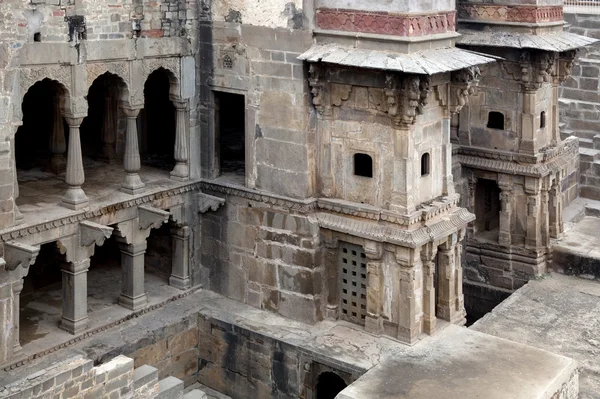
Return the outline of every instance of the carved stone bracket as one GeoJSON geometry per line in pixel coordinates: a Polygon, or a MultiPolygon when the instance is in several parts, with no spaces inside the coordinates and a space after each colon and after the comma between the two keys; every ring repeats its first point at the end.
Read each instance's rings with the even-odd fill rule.
{"type": "Polygon", "coordinates": [[[518,63],[514,62],[502,61],[501,64],[505,73],[511,78],[516,81],[521,82],[524,90],[535,90],[541,87],[543,83],[552,83],[552,78],[556,73],[556,53],[553,52],[541,51],[533,53],[529,51],[522,51],[518,63]]]}
{"type": "Polygon", "coordinates": [[[324,116],[331,116],[331,106],[329,98],[330,93],[327,89],[328,83],[324,78],[325,72],[322,66],[311,62],[309,70],[309,84],[311,88],[312,98],[313,104],[319,113],[324,116]]]}
{"type": "Polygon", "coordinates": [[[419,106],[420,106],[423,101],[420,88],[421,86],[421,80],[418,76],[410,75],[403,78],[402,81],[399,92],[399,112],[400,110],[399,118],[395,120],[395,123],[399,125],[409,126],[415,124],[419,106]]]}
{"type": "Polygon", "coordinates": [[[170,215],[169,212],[148,206],[140,206],[138,209],[138,217],[139,219],[138,226],[140,230],[146,230],[152,228],[158,228],[164,223],[168,221],[170,215]]]}
{"type": "Polygon", "coordinates": [[[458,113],[467,103],[468,97],[474,93],[474,87],[478,85],[479,79],[481,75],[479,68],[480,67],[474,66],[453,72],[451,76],[449,106],[449,111],[452,113],[458,113]]]}
{"type": "Polygon", "coordinates": [[[111,236],[114,228],[89,221],[84,221],[80,223],[80,245],[85,247],[89,246],[94,245],[102,246],[105,240],[111,236]]]}
{"type": "Polygon", "coordinates": [[[204,213],[210,210],[215,211],[221,206],[225,203],[225,199],[203,193],[198,193],[198,213],[204,213]]]}
{"type": "Polygon", "coordinates": [[[558,61],[558,68],[556,68],[556,78],[558,78],[558,83],[563,83],[566,79],[572,75],[572,71],[575,63],[575,59],[577,55],[577,50],[567,51],[569,52],[560,53],[558,61]]]}
{"type": "Polygon", "coordinates": [[[14,241],[4,243],[4,259],[6,263],[6,269],[10,271],[14,271],[20,266],[24,269],[26,269],[33,264],[40,250],[40,246],[33,246],[14,241]]]}

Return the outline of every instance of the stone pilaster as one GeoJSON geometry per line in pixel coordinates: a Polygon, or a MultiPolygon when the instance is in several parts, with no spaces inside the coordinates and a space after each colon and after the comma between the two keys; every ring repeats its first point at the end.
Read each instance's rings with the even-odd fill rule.
{"type": "Polygon", "coordinates": [[[13,350],[12,352],[13,356],[18,356],[22,351],[20,343],[20,294],[22,291],[24,283],[22,278],[12,283],[13,311],[12,309],[13,321],[13,350]]]}
{"type": "Polygon", "coordinates": [[[19,196],[19,187],[17,171],[15,153],[15,140],[13,135],[10,141],[11,155],[11,160],[13,171],[13,192],[14,190],[13,198],[14,216],[16,224],[17,223],[24,218],[18,207],[16,203],[19,196]]]}
{"type": "Polygon", "coordinates": [[[438,288],[437,313],[438,317],[454,324],[464,324],[466,313],[462,296],[462,266],[456,262],[461,260],[459,255],[457,258],[457,251],[461,249],[457,244],[457,235],[456,233],[449,237],[447,241],[438,248],[438,288]]]}
{"type": "Polygon", "coordinates": [[[180,227],[174,227],[171,229],[172,243],[172,273],[169,279],[169,284],[181,290],[185,290],[191,287],[191,282],[189,272],[189,261],[190,229],[187,225],[180,227]]]}
{"type": "Polygon", "coordinates": [[[121,292],[119,299],[119,304],[124,307],[131,310],[136,311],[146,306],[147,302],[147,297],[145,292],[144,275],[144,257],[147,246],[146,240],[136,244],[129,244],[120,242],[121,260],[122,269],[121,292]]]}
{"type": "Polygon", "coordinates": [[[537,150],[537,139],[536,134],[537,130],[535,108],[536,90],[528,89],[524,88],[522,93],[523,103],[523,108],[521,120],[521,139],[519,148],[519,152],[523,154],[534,155],[537,150]]]}
{"type": "Polygon", "coordinates": [[[421,252],[421,257],[423,265],[423,332],[431,335],[435,333],[437,324],[436,311],[435,272],[436,266],[437,247],[431,244],[426,245],[421,252]]]}
{"type": "Polygon", "coordinates": [[[512,230],[511,224],[512,214],[512,193],[511,176],[501,175],[499,178],[498,184],[501,191],[500,194],[499,229],[499,244],[509,246],[512,242],[511,230],[512,230]]]}
{"type": "Polygon", "coordinates": [[[72,334],[78,334],[86,330],[89,324],[87,312],[87,275],[90,265],[90,259],[94,253],[96,245],[102,246],[106,239],[111,236],[113,228],[88,221],[79,223],[79,233],[61,238],[56,242],[59,249],[65,256],[67,262],[62,265],[62,315],[59,327],[72,334]]]}
{"type": "Polygon", "coordinates": [[[63,125],[63,119],[60,102],[62,98],[58,94],[54,97],[53,110],[53,117],[51,134],[49,146],[51,157],[49,166],[50,170],[56,174],[60,174],[66,170],[66,161],[65,157],[66,147],[66,143],[63,125]]]}
{"type": "Polygon", "coordinates": [[[367,312],[365,320],[365,330],[373,333],[380,334],[384,331],[382,312],[383,304],[383,284],[382,259],[383,251],[381,243],[371,242],[367,242],[365,246],[365,254],[368,260],[367,267],[367,312]]]}
{"type": "Polygon", "coordinates": [[[120,190],[131,195],[135,195],[141,193],[143,190],[145,185],[141,180],[138,173],[141,167],[141,163],[138,145],[137,122],[137,117],[140,110],[136,108],[122,107],[127,120],[126,127],[126,138],[124,160],[124,167],[126,174],[125,181],[120,190]]]}
{"type": "Polygon", "coordinates": [[[540,194],[540,219],[539,224],[540,228],[541,240],[541,245],[548,247],[550,247],[549,221],[549,193],[547,187],[543,187],[540,194]]]}
{"type": "MultiPolygon", "coordinates": [[[[13,325],[12,283],[7,282],[0,285],[0,322],[2,326],[8,326],[13,325]]],[[[11,329],[4,330],[4,334],[0,334],[0,364],[3,364],[9,360],[14,349],[14,327],[11,332],[11,329]]],[[[0,267],[4,268],[5,264],[3,259],[0,258],[0,267]]],[[[18,333],[17,335],[16,334],[18,340],[18,333]]]]}
{"type": "Polygon", "coordinates": [[[562,206],[562,197],[560,187],[557,182],[558,178],[554,178],[553,182],[549,191],[549,233],[552,238],[559,238],[563,231],[562,206]]]}
{"type": "Polygon", "coordinates": [[[101,132],[102,142],[102,152],[101,150],[100,158],[110,162],[115,160],[116,156],[115,148],[117,124],[116,123],[116,104],[114,98],[110,96],[104,97],[104,104],[103,123],[101,132]]]}
{"type": "Polygon", "coordinates": [[[337,320],[339,317],[339,267],[337,262],[338,250],[338,240],[329,236],[329,239],[325,239],[324,243],[325,251],[324,257],[325,267],[326,289],[325,319],[337,320]]]}
{"type": "Polygon", "coordinates": [[[538,216],[540,207],[540,197],[539,193],[527,196],[527,227],[526,246],[531,247],[538,247],[541,242],[540,225],[538,216]]]}
{"type": "Polygon", "coordinates": [[[68,262],[62,265],[62,285],[63,289],[62,316],[60,323],[61,328],[73,334],[78,334],[84,331],[89,324],[87,312],[87,275],[90,265],[90,259],[88,258],[83,260],[75,262],[68,262]]]}
{"type": "Polygon", "coordinates": [[[69,140],[67,162],[67,167],[65,181],[69,186],[65,194],[62,199],[62,205],[70,209],[77,210],[88,206],[89,202],[88,198],[85,194],[81,187],[85,181],[81,148],[80,135],[79,128],[82,122],[83,118],[67,117],[67,122],[69,125],[69,140]]]}
{"type": "Polygon", "coordinates": [[[396,248],[396,260],[398,268],[399,282],[399,300],[398,331],[397,340],[411,344],[415,343],[421,331],[421,324],[422,310],[419,305],[421,301],[416,300],[422,294],[421,283],[422,264],[419,251],[407,248],[396,248]]]}
{"type": "Polygon", "coordinates": [[[169,219],[169,213],[162,210],[141,205],[138,209],[138,216],[134,219],[118,223],[115,234],[120,247],[121,255],[122,278],[121,283],[121,294],[119,300],[119,304],[128,309],[136,311],[146,306],[147,302],[147,298],[144,285],[144,257],[147,245],[146,241],[150,233],[152,228],[158,228],[169,219]]]}
{"type": "Polygon", "coordinates": [[[189,161],[188,150],[187,117],[188,113],[187,106],[187,101],[173,100],[176,111],[176,130],[174,152],[174,157],[176,164],[170,175],[172,180],[185,181],[189,180],[189,161]]]}

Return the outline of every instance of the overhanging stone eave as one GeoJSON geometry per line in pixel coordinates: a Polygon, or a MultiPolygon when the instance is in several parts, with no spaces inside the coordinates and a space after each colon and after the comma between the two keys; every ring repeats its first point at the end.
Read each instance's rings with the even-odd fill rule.
{"type": "Polygon", "coordinates": [[[514,33],[503,31],[483,31],[464,29],[457,31],[462,35],[457,40],[457,47],[469,46],[482,47],[492,47],[539,50],[554,52],[564,52],[578,49],[598,42],[598,39],[591,38],[563,31],[555,33],[537,34],[531,34],[514,32],[514,33]]]}
{"type": "Polygon", "coordinates": [[[312,63],[324,63],[338,66],[406,73],[408,74],[431,75],[455,71],[475,66],[496,62],[497,58],[454,47],[437,48],[408,53],[354,48],[333,43],[327,44],[318,44],[318,43],[296,58],[312,63]]]}

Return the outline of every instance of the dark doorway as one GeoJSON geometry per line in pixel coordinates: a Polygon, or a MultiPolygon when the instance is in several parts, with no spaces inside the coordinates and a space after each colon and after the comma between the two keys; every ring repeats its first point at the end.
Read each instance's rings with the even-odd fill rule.
{"type": "Polygon", "coordinates": [[[215,111],[216,115],[215,128],[217,157],[219,160],[220,174],[234,174],[245,175],[245,97],[241,95],[222,92],[215,92],[215,111]]]}
{"type": "Polygon", "coordinates": [[[495,181],[486,179],[478,179],[477,182],[475,196],[475,209],[476,219],[475,224],[476,228],[476,232],[495,231],[499,229],[500,193],[500,189],[495,181]]]}
{"type": "Polygon", "coordinates": [[[176,119],[176,115],[174,106],[169,97],[170,87],[169,72],[161,68],[151,73],[144,86],[144,109],[141,111],[143,124],[142,129],[140,150],[142,155],[142,162],[146,165],[170,171],[175,166],[174,154],[176,119]]]}
{"type": "Polygon", "coordinates": [[[316,390],[316,399],[333,399],[347,386],[345,382],[341,377],[336,374],[332,372],[322,372],[318,377],[315,392],[316,390]]]}

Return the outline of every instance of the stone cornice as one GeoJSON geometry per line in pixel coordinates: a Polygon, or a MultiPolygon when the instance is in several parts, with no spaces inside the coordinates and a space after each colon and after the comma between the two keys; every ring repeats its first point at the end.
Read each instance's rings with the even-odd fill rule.
{"type": "Polygon", "coordinates": [[[364,33],[409,37],[424,36],[428,35],[455,32],[456,24],[456,15],[454,11],[443,12],[423,15],[405,14],[399,14],[384,12],[376,12],[357,10],[326,8],[318,8],[315,14],[316,24],[319,29],[364,33]]]}
{"type": "Polygon", "coordinates": [[[457,14],[458,20],[472,21],[491,22],[532,23],[538,23],[559,22],[563,20],[563,6],[512,5],[478,4],[457,4],[457,14]]]}
{"type": "Polygon", "coordinates": [[[521,164],[514,160],[505,160],[500,157],[492,158],[486,158],[479,155],[476,156],[464,154],[461,147],[455,156],[457,161],[463,166],[478,169],[488,170],[513,175],[521,175],[533,177],[545,177],[553,171],[562,166],[571,159],[578,154],[578,143],[576,138],[573,139],[569,138],[555,148],[542,153],[542,158],[543,162],[526,164],[521,164]]]}
{"type": "Polygon", "coordinates": [[[388,243],[405,247],[413,248],[417,248],[431,241],[435,241],[440,240],[461,229],[466,227],[468,223],[474,220],[476,217],[464,208],[455,208],[453,212],[441,218],[436,222],[418,228],[413,230],[406,230],[390,225],[384,225],[364,220],[322,212],[317,213],[317,219],[321,228],[327,229],[360,237],[377,242],[388,243]]]}

